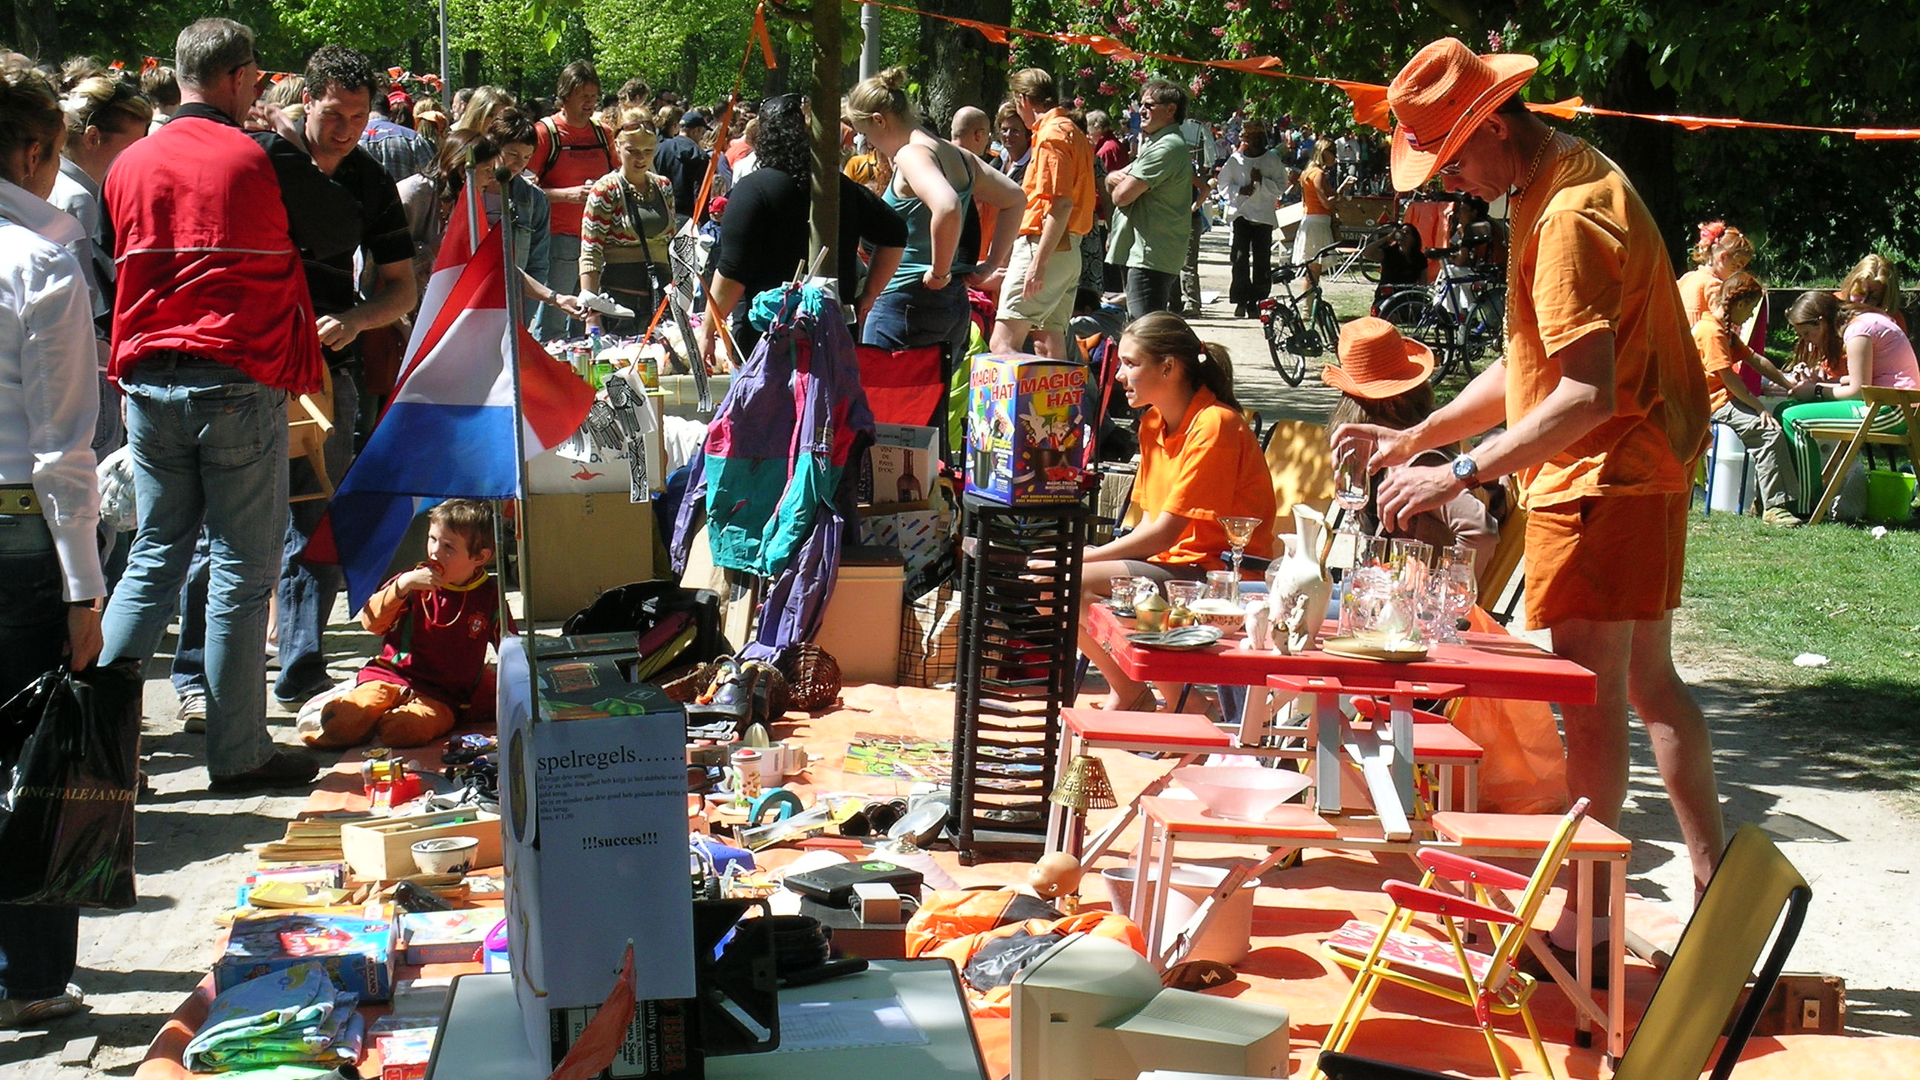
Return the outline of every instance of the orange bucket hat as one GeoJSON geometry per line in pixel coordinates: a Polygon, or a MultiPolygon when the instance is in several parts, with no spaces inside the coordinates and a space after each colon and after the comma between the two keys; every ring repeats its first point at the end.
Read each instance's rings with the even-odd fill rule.
{"type": "Polygon", "coordinates": [[[1435,366],[1431,350],[1421,342],[1404,338],[1393,324],[1379,318],[1368,316],[1351,321],[1342,328],[1338,345],[1339,366],[1326,365],[1322,373],[1322,382],[1352,396],[1368,400],[1383,400],[1411,390],[1427,381],[1435,366]]]}
{"type": "Polygon", "coordinates": [[[1387,88],[1387,101],[1397,121],[1391,148],[1391,179],[1398,190],[1411,192],[1427,182],[1458,153],[1468,136],[1522,86],[1539,67],[1536,58],[1517,54],[1476,55],[1458,39],[1445,38],[1423,47],[1394,78],[1387,88]]]}

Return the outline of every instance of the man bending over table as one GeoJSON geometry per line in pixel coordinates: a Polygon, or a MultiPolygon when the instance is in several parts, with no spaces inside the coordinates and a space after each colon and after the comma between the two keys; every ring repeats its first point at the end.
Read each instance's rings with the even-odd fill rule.
{"type": "Polygon", "coordinates": [[[1571,795],[1592,799],[1592,817],[1616,827],[1627,790],[1629,754],[1627,707],[1631,703],[1645,724],[1689,854],[1698,893],[1710,877],[1724,845],[1709,730],[1671,658],[1671,612],[1679,606],[1693,462],[1705,447],[1707,390],[1662,239],[1644,204],[1617,166],[1585,142],[1542,123],[1514,95],[1538,66],[1536,59],[1515,55],[1475,56],[1458,40],[1446,39],[1423,48],[1395,78],[1387,95],[1397,121],[1392,150],[1392,179],[1399,190],[1412,191],[1438,175],[1448,189],[1487,199],[1510,195],[1511,246],[1505,355],[1451,403],[1407,432],[1354,424],[1335,431],[1335,443],[1370,435],[1378,441],[1374,470],[1506,425],[1448,466],[1408,467],[1389,475],[1379,493],[1380,518],[1390,528],[1488,478],[1517,473],[1527,508],[1525,593],[1529,626],[1550,628],[1554,651],[1599,676],[1595,705],[1562,705],[1571,795]]]}

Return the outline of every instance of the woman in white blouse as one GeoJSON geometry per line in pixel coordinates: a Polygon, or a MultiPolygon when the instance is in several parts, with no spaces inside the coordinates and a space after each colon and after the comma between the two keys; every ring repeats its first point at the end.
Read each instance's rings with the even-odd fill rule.
{"type": "MultiPolygon", "coordinates": [[[[90,302],[79,261],[68,247],[83,237],[79,223],[48,204],[66,132],[58,100],[47,78],[14,59],[0,62],[0,700],[5,700],[65,659],[76,671],[92,664],[101,649],[100,608],[105,593],[96,535],[98,502],[92,441],[99,402],[90,302]]],[[[69,984],[77,953],[78,911],[70,907],[0,905],[0,1028],[33,1025],[78,1011],[81,994],[69,984]]]]}

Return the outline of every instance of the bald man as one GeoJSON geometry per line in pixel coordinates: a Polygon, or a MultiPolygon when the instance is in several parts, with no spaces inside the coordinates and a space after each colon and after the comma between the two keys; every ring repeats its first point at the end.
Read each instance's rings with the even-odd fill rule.
{"type": "Polygon", "coordinates": [[[953,115],[950,127],[951,140],[956,144],[970,151],[984,160],[990,160],[991,119],[985,111],[973,106],[963,106],[953,115]]]}

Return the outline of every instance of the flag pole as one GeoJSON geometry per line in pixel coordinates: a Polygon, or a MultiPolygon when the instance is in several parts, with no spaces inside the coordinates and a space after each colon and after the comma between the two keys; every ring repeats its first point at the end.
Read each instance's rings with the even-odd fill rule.
{"type": "Polygon", "coordinates": [[[539,719],[539,680],[535,644],[535,624],[528,542],[529,492],[521,366],[519,361],[521,281],[514,254],[512,210],[510,194],[513,173],[503,165],[494,170],[498,182],[501,217],[498,230],[503,254],[503,274],[506,327],[502,354],[510,372],[513,395],[513,434],[516,475],[515,514],[516,551],[520,569],[520,587],[526,624],[522,632],[529,682],[529,718],[536,723],[539,719]]]}
{"type": "MultiPolygon", "coordinates": [[[[469,152],[466,169],[465,206],[468,228],[469,258],[478,254],[481,245],[479,170],[469,152]]],[[[504,516],[496,504],[493,520],[495,558],[501,571],[498,576],[498,617],[502,635],[513,623],[504,570],[506,564],[503,525],[504,516]]],[[[519,557],[523,604],[526,598],[526,565],[523,551],[519,557]]],[[[516,425],[516,451],[519,445],[518,428],[519,417],[516,368],[516,405],[514,418],[516,425]]],[[[494,502],[510,501],[516,506],[516,537],[519,530],[519,516],[522,510],[517,499],[494,502]]],[[[529,668],[533,667],[532,643],[526,642],[526,657],[529,668]]],[[[511,303],[511,285],[509,285],[508,311],[509,331],[514,313],[511,303]]],[[[509,203],[502,199],[503,224],[508,220],[509,203]]],[[[537,688],[530,715],[537,716],[537,688]]],[[[510,256],[506,266],[512,267],[510,256]]]]}

